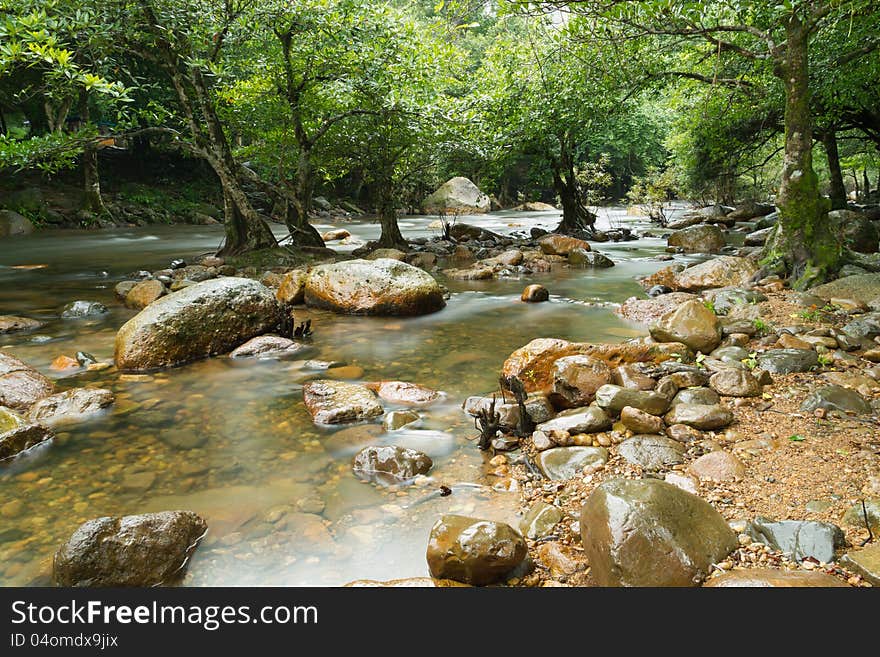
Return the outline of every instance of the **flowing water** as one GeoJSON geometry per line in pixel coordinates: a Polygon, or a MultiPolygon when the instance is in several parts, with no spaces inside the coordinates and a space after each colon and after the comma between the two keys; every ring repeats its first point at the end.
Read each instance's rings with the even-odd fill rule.
{"type": "MultiPolygon", "coordinates": [[[[654,257],[665,250],[661,239],[595,245],[618,264],[607,270],[560,269],[523,280],[445,281],[452,294],[444,311],[417,318],[361,318],[303,310],[313,321],[314,339],[306,358],[345,363],[341,374],[362,381],[389,379],[412,381],[446,392],[443,401],[424,410],[418,429],[384,434],[380,423],[328,429],[315,427],[302,403],[301,384],[324,374],[304,367],[303,361],[233,361],[223,356],[142,377],[123,377],[114,370],[66,375],[48,369],[56,356],[83,351],[110,362],[116,329],[134,314],[114,299],[113,285],[134,270],[165,268],[171,259],[213,251],[222,239],[221,227],[170,226],[102,231],[59,231],[0,241],[0,314],[27,315],[47,322],[36,332],[0,336],[0,347],[56,379],[59,389],[84,386],[112,388],[118,400],[108,412],[89,421],[59,426],[55,440],[0,468],[0,585],[41,585],[50,583],[53,551],[83,522],[95,517],[177,509],[193,510],[207,518],[210,532],[192,559],[184,585],[339,585],[354,579],[387,579],[426,575],[425,550],[429,528],[440,513],[460,513],[517,523],[517,493],[507,490],[504,478],[489,474],[488,457],[475,447],[473,423],[459,408],[465,396],[495,391],[501,364],[509,353],[536,337],[559,337],[584,341],[618,341],[645,333],[613,314],[613,304],[641,291],[634,278],[663,266],[654,257]],[[367,444],[398,444],[422,450],[435,460],[429,479],[397,490],[360,482],[350,472],[351,455],[367,444]],[[74,299],[100,300],[111,312],[97,319],[61,320],[60,307],[74,299]],[[549,303],[525,304],[518,301],[522,288],[529,282],[544,283],[552,293],[549,303]],[[435,493],[443,483],[454,490],[448,497],[435,493]]],[[[526,231],[532,226],[553,227],[557,213],[507,213],[466,219],[499,232],[526,231]]],[[[431,236],[430,217],[405,217],[400,224],[406,237],[431,236]]],[[[642,221],[613,208],[601,212],[599,228],[642,221]]],[[[378,227],[358,221],[339,224],[361,241],[377,237],[378,227]]]]}

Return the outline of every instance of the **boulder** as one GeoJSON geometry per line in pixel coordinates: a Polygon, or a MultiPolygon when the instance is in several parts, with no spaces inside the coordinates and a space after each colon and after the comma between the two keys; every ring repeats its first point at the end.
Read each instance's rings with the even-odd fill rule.
{"type": "Polygon", "coordinates": [[[423,270],[400,261],[388,259],[379,259],[374,261],[354,260],[316,266],[310,270],[305,289],[305,301],[307,305],[345,314],[407,316],[431,313],[442,309],[445,305],[442,289],[434,278],[423,270]]]}
{"type": "Polygon", "coordinates": [[[724,232],[716,226],[708,225],[695,225],[674,232],[667,240],[668,246],[679,248],[686,253],[718,253],[725,245],[724,232]]]}
{"type": "Polygon", "coordinates": [[[109,311],[105,305],[99,302],[82,300],[76,300],[65,305],[61,312],[61,317],[65,319],[76,319],[100,316],[108,313],[109,311]]]}
{"type": "Polygon", "coordinates": [[[726,287],[738,287],[748,285],[752,277],[758,270],[757,264],[751,259],[732,256],[721,256],[688,268],[674,275],[671,288],[681,291],[699,291],[711,288],[726,287]]]}
{"type": "Polygon", "coordinates": [[[479,586],[501,581],[527,557],[527,546],[522,536],[508,524],[456,515],[444,515],[432,526],[426,556],[431,575],[436,578],[448,579],[479,586]]]}
{"type": "Polygon", "coordinates": [[[848,584],[833,576],[825,573],[813,571],[789,571],[764,568],[749,568],[747,569],[729,571],[706,582],[703,587],[731,588],[735,587],[756,588],[768,588],[819,587],[823,588],[834,587],[842,587],[849,588],[848,584]]]}
{"type": "Polygon", "coordinates": [[[557,407],[570,408],[586,406],[594,400],[596,391],[604,385],[610,383],[612,374],[607,364],[601,360],[589,356],[579,355],[561,357],[553,363],[552,372],[553,381],[550,399],[557,407]]]}
{"type": "Polygon", "coordinates": [[[110,390],[98,388],[77,388],[43,398],[31,407],[28,417],[31,421],[50,425],[62,422],[78,420],[97,413],[113,404],[116,396],[110,390]]]}
{"type": "Polygon", "coordinates": [[[354,456],[352,467],[355,475],[361,479],[387,484],[394,484],[411,479],[418,475],[427,473],[433,465],[431,458],[419,451],[391,445],[384,446],[369,446],[364,448],[354,456]]]}
{"type": "Polygon", "coordinates": [[[656,416],[630,406],[626,406],[621,410],[620,419],[623,425],[635,434],[658,434],[664,431],[665,425],[662,419],[656,416]]]}
{"type": "Polygon", "coordinates": [[[617,479],[605,482],[594,490],[581,510],[580,527],[583,544],[596,583],[601,586],[699,586],[709,573],[712,564],[720,562],[738,546],[737,537],[720,514],[705,501],[671,484],[654,479],[630,480],[617,479]]]}
{"type": "Polygon", "coordinates": [[[472,181],[464,177],[453,177],[442,185],[422,202],[422,210],[427,214],[437,213],[448,214],[480,214],[488,212],[491,206],[491,202],[488,196],[481,191],[472,181]]]}
{"type": "Polygon", "coordinates": [[[0,406],[0,462],[9,459],[26,450],[52,438],[53,434],[50,430],[43,426],[31,423],[10,409],[0,406]]]}
{"type": "Polygon", "coordinates": [[[545,255],[552,255],[567,256],[576,249],[587,251],[591,250],[589,243],[583,240],[569,236],[552,233],[542,236],[538,241],[538,246],[545,255]]]}
{"type": "Polygon", "coordinates": [[[746,235],[744,242],[744,246],[763,246],[770,237],[774,229],[772,226],[758,230],[756,230],[746,235]]]}
{"type": "Polygon", "coordinates": [[[611,415],[616,416],[620,414],[624,407],[629,406],[653,415],[662,415],[669,407],[670,399],[659,393],[652,391],[633,390],[610,384],[599,387],[595,394],[596,404],[611,415]]]}
{"type": "Polygon", "coordinates": [[[752,397],[759,396],[762,390],[762,386],[750,371],[733,368],[726,368],[720,370],[711,376],[709,383],[712,389],[722,396],[743,397],[752,397]]]}
{"type": "Polygon", "coordinates": [[[837,385],[828,385],[820,388],[811,393],[800,406],[800,410],[806,412],[812,412],[818,409],[833,411],[839,411],[844,413],[867,414],[872,412],[872,408],[869,402],[857,391],[837,385]]]}
{"type": "Polygon", "coordinates": [[[8,315],[0,315],[0,334],[22,331],[34,330],[44,326],[43,322],[27,318],[8,315]]]}
{"type": "Polygon", "coordinates": [[[841,237],[843,245],[856,252],[868,254],[877,252],[880,240],[880,232],[875,222],[871,221],[864,213],[846,209],[841,209],[828,212],[828,219],[834,232],[841,237]]]}
{"type": "Polygon", "coordinates": [[[54,385],[50,380],[20,360],[10,355],[0,351],[0,405],[20,410],[26,410],[36,402],[54,392],[54,385]]]}
{"type": "Polygon", "coordinates": [[[603,254],[597,251],[590,251],[580,248],[576,248],[569,252],[568,257],[568,264],[573,267],[592,268],[609,268],[615,266],[615,263],[609,258],[603,254]]]}
{"type": "Polygon", "coordinates": [[[880,586],[880,543],[876,542],[858,550],[852,550],[842,557],[840,561],[841,565],[862,576],[875,587],[880,586]]]}
{"type": "Polygon", "coordinates": [[[351,234],[348,230],[344,229],[333,229],[322,234],[322,240],[325,242],[331,241],[342,240],[351,236],[351,234]]]}
{"type": "Polygon", "coordinates": [[[379,397],[390,403],[411,406],[425,406],[438,400],[441,396],[440,392],[418,384],[400,381],[382,381],[380,382],[366,384],[366,386],[377,393],[379,397]]]}
{"type": "Polygon", "coordinates": [[[306,281],[308,277],[307,271],[299,270],[293,270],[284,274],[275,294],[277,301],[284,306],[289,306],[298,305],[304,303],[306,281]]]}
{"type": "Polygon", "coordinates": [[[651,324],[657,321],[664,315],[676,309],[686,302],[699,299],[695,295],[683,292],[673,292],[646,299],[641,299],[637,297],[629,297],[616,312],[626,319],[646,324],[651,324]]]}
{"type": "Polygon", "coordinates": [[[735,456],[725,451],[715,451],[702,455],[691,464],[689,469],[692,474],[702,481],[727,482],[741,479],[746,473],[744,464],[735,456]]]}
{"type": "Polygon", "coordinates": [[[530,539],[541,538],[550,534],[553,528],[563,517],[562,512],[556,507],[543,501],[539,501],[531,506],[520,522],[519,527],[522,534],[530,539]]]}
{"type": "Polygon", "coordinates": [[[819,365],[818,355],[814,350],[792,349],[771,349],[757,356],[758,366],[762,369],[772,373],[785,374],[799,372],[806,372],[819,365]]]}
{"type": "Polygon", "coordinates": [[[600,447],[568,446],[548,449],[541,452],[536,459],[536,464],[547,479],[554,480],[566,480],[584,474],[584,468],[592,471],[601,467],[607,462],[608,456],[607,449],[600,447]]]}
{"type": "Polygon", "coordinates": [[[834,561],[836,549],[844,546],[846,542],[844,532],[834,524],[824,522],[795,520],[773,521],[762,518],[757,518],[749,523],[748,532],[755,539],[790,556],[799,562],[808,556],[826,564],[834,561]]]}
{"type": "Polygon", "coordinates": [[[733,415],[731,411],[721,404],[711,405],[682,403],[674,406],[665,416],[665,420],[668,425],[683,424],[704,431],[713,431],[725,428],[733,421],[733,415]]]}
{"type": "Polygon", "coordinates": [[[386,414],[383,420],[383,428],[387,431],[395,431],[411,425],[415,425],[421,419],[418,413],[407,410],[402,411],[392,411],[386,414]]]}
{"type": "Polygon", "coordinates": [[[364,257],[369,261],[373,261],[381,259],[389,259],[399,261],[406,261],[407,253],[399,249],[389,248],[380,248],[372,251],[364,257]]]}
{"type": "Polygon", "coordinates": [[[809,293],[827,301],[833,299],[849,299],[866,304],[880,297],[880,272],[847,276],[810,289],[809,293]]]}
{"type": "Polygon", "coordinates": [[[128,371],[141,371],[177,365],[229,351],[244,341],[272,330],[281,322],[281,311],[270,290],[252,279],[225,277],[194,284],[155,301],[123,325],[116,335],[115,354],[117,369],[128,371]]]}
{"type": "Polygon", "coordinates": [[[303,386],[304,402],[315,424],[336,424],[367,420],[382,415],[384,411],[382,406],[371,390],[364,386],[335,380],[317,380],[308,382],[303,386]]]}
{"type": "Polygon", "coordinates": [[[548,203],[532,201],[533,202],[527,202],[510,209],[513,211],[536,212],[542,212],[557,211],[556,207],[548,203]]]}
{"type": "Polygon", "coordinates": [[[0,209],[0,238],[31,234],[35,230],[33,224],[25,217],[18,213],[11,210],[0,209]]]}
{"type": "Polygon", "coordinates": [[[726,218],[738,221],[746,221],[768,215],[774,211],[775,207],[771,204],[752,201],[747,201],[736,207],[733,211],[726,215],[726,218]]]}
{"type": "Polygon", "coordinates": [[[148,279],[137,283],[129,290],[125,296],[125,305],[130,308],[137,309],[142,309],[155,301],[165,294],[165,286],[161,281],[154,279],[148,279]]]}
{"type": "Polygon", "coordinates": [[[767,301],[767,297],[762,293],[752,290],[734,287],[713,289],[706,292],[704,296],[711,301],[714,311],[718,315],[726,315],[742,307],[767,301]]]}
{"type": "Polygon", "coordinates": [[[105,517],[91,520],[81,525],[55,554],[53,568],[54,583],[59,586],[96,587],[148,587],[172,584],[182,577],[189,559],[207,530],[206,521],[191,511],[166,511],[165,512],[119,517],[105,517]]]}
{"type": "Polygon", "coordinates": [[[697,387],[684,388],[678,391],[672,400],[671,406],[675,406],[679,404],[693,404],[714,405],[720,403],[720,396],[713,389],[699,386],[697,387]]]}
{"type": "Polygon", "coordinates": [[[521,301],[535,303],[549,300],[549,291],[543,285],[533,284],[526,287],[521,294],[521,301]]]}
{"type": "Polygon", "coordinates": [[[618,454],[627,461],[649,471],[654,471],[666,469],[684,462],[684,455],[686,450],[683,444],[670,438],[660,435],[635,435],[621,443],[618,447],[618,454]]]}
{"type": "Polygon", "coordinates": [[[275,358],[291,356],[307,349],[306,345],[294,341],[290,339],[270,334],[252,338],[232,351],[229,355],[232,359],[257,357],[262,358],[275,358]]]}
{"type": "Polygon", "coordinates": [[[679,342],[684,344],[694,351],[700,351],[707,354],[720,344],[722,336],[722,329],[721,324],[716,315],[702,302],[698,300],[689,300],[664,314],[650,329],[651,337],[660,342],[679,342]]]}

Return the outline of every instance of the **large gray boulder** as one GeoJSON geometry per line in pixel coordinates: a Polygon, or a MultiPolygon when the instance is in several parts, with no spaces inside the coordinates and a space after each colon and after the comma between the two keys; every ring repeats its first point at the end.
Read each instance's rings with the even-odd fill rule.
{"type": "Polygon", "coordinates": [[[707,354],[717,347],[722,337],[722,326],[716,315],[700,300],[690,300],[667,312],[650,328],[651,337],[659,342],[681,342],[693,350],[707,354]]]}
{"type": "Polygon", "coordinates": [[[247,340],[272,330],[281,322],[282,314],[273,292],[258,282],[250,279],[231,277],[224,277],[193,284],[152,303],[122,326],[116,335],[115,356],[117,369],[129,371],[142,371],[178,365],[229,351],[247,340]]]}
{"type": "Polygon", "coordinates": [[[828,217],[835,233],[841,237],[844,245],[854,251],[861,253],[873,253],[877,252],[880,239],[880,232],[875,222],[871,221],[865,213],[845,209],[830,211],[828,217]]]}
{"type": "Polygon", "coordinates": [[[807,292],[825,300],[836,299],[848,299],[857,301],[867,304],[880,296],[880,273],[867,273],[848,276],[812,288],[807,292]]]}
{"type": "Polygon", "coordinates": [[[488,196],[481,191],[472,181],[464,177],[453,177],[442,185],[424,200],[422,208],[425,213],[449,213],[480,214],[488,212],[491,206],[491,202],[488,196]]]}
{"type": "Polygon", "coordinates": [[[709,225],[694,225],[675,232],[667,239],[668,246],[680,248],[684,253],[718,253],[725,245],[724,233],[717,226],[709,225]]]}
{"type": "Polygon", "coordinates": [[[9,210],[0,209],[0,238],[12,236],[26,235],[34,232],[34,226],[27,218],[16,212],[9,210]]]}
{"type": "Polygon", "coordinates": [[[711,288],[727,287],[731,286],[740,287],[749,285],[752,276],[758,271],[758,267],[754,260],[733,256],[720,256],[702,263],[689,267],[673,276],[672,285],[675,289],[682,291],[699,291],[711,288]]]}

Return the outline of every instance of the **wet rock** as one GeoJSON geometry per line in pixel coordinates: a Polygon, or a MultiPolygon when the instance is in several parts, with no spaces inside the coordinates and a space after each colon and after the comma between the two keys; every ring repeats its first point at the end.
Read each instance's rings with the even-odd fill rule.
{"type": "Polygon", "coordinates": [[[699,299],[695,295],[683,292],[672,292],[649,299],[640,299],[636,297],[631,297],[624,302],[616,312],[626,319],[646,324],[651,324],[657,321],[664,315],[686,302],[699,299]]]}
{"type": "Polygon", "coordinates": [[[403,262],[389,259],[379,259],[374,261],[354,260],[317,266],[311,269],[306,283],[305,300],[307,305],[346,314],[381,315],[419,315],[438,311],[445,306],[443,291],[435,279],[423,270],[403,262]]]}
{"type": "Polygon", "coordinates": [[[69,303],[62,308],[61,317],[65,319],[74,319],[92,317],[103,315],[109,312],[106,306],[98,302],[92,301],[77,300],[69,303]]]}
{"type": "Polygon", "coordinates": [[[0,209],[0,238],[12,236],[32,234],[34,231],[34,226],[27,218],[20,214],[11,210],[0,209]]]}
{"type": "Polygon", "coordinates": [[[794,520],[772,521],[762,518],[757,518],[749,524],[748,533],[755,539],[794,558],[799,562],[808,556],[824,563],[829,563],[835,560],[835,549],[845,545],[845,536],[841,529],[835,525],[823,522],[794,520]]]}
{"type": "Polygon", "coordinates": [[[541,538],[550,534],[553,528],[563,517],[562,512],[556,507],[541,501],[539,501],[532,505],[523,518],[520,523],[519,528],[522,534],[530,539],[541,538]]]}
{"type": "Polygon", "coordinates": [[[59,586],[111,587],[145,587],[172,584],[183,576],[187,562],[207,530],[206,522],[194,513],[187,511],[168,511],[164,512],[120,517],[107,517],[90,520],[79,527],[55,555],[53,573],[54,583],[59,586]]]}
{"type": "Polygon", "coordinates": [[[390,445],[388,446],[369,446],[363,449],[354,457],[352,466],[354,473],[358,478],[388,484],[394,484],[411,479],[418,475],[427,473],[433,465],[431,458],[424,454],[415,450],[390,445]]]}
{"type": "Polygon", "coordinates": [[[50,430],[43,426],[31,423],[10,409],[0,407],[0,462],[13,457],[26,450],[52,438],[53,434],[50,430]]]}
{"type": "Polygon", "coordinates": [[[525,541],[519,533],[507,524],[456,515],[444,515],[434,525],[431,530],[426,556],[430,572],[433,577],[454,580],[478,586],[490,584],[501,581],[526,558],[527,552],[525,541]]]}
{"type": "Polygon", "coordinates": [[[653,479],[633,480],[617,479],[603,483],[591,494],[581,512],[580,526],[583,543],[596,583],[601,586],[698,586],[707,576],[712,564],[722,560],[739,545],[736,536],[719,513],[703,500],[668,483],[653,479]]]}
{"type": "Polygon", "coordinates": [[[366,255],[364,259],[371,261],[382,259],[388,259],[405,262],[407,254],[405,252],[398,249],[390,248],[381,248],[373,251],[366,255]]]}
{"type": "Polygon", "coordinates": [[[833,410],[861,414],[872,413],[872,407],[857,391],[836,385],[829,385],[816,390],[807,397],[801,405],[800,410],[806,412],[812,412],[818,409],[833,410]]]}
{"type": "Polygon", "coordinates": [[[679,342],[684,344],[695,351],[701,351],[707,354],[717,347],[722,337],[722,327],[717,317],[702,301],[692,300],[684,303],[663,315],[650,329],[651,337],[660,342],[679,342]]]}
{"type": "Polygon", "coordinates": [[[624,407],[629,406],[653,415],[662,415],[669,407],[670,399],[656,392],[648,391],[633,390],[610,384],[600,387],[596,392],[596,404],[610,414],[617,417],[624,407]]]}
{"type": "Polygon", "coordinates": [[[534,303],[547,301],[549,298],[549,291],[542,285],[534,284],[526,287],[521,294],[521,301],[526,302],[534,303]]]}
{"type": "Polygon", "coordinates": [[[728,482],[742,479],[746,472],[744,464],[736,457],[729,453],[720,450],[705,454],[694,461],[690,466],[689,471],[702,481],[728,482]]]}
{"type": "Polygon", "coordinates": [[[568,433],[572,435],[583,433],[594,433],[605,430],[611,427],[611,420],[603,410],[594,404],[588,407],[572,409],[559,413],[554,419],[538,424],[537,430],[546,433],[552,433],[556,431],[568,433]]]}
{"type": "Polygon", "coordinates": [[[737,397],[752,397],[761,395],[762,387],[752,373],[746,370],[728,368],[719,371],[712,375],[710,379],[710,385],[719,395],[737,397]]]}
{"type": "Polygon", "coordinates": [[[383,581],[375,580],[356,580],[346,583],[343,587],[356,588],[436,588],[465,587],[467,585],[447,579],[437,579],[429,577],[415,577],[383,581]]]}
{"type": "Polygon", "coordinates": [[[333,380],[308,381],[303,388],[304,400],[306,407],[316,424],[336,424],[367,420],[382,415],[384,411],[376,396],[365,386],[333,380]]]}
{"type": "Polygon", "coordinates": [[[719,404],[711,405],[682,403],[676,405],[666,414],[665,418],[667,425],[684,424],[703,431],[712,431],[724,428],[733,421],[733,413],[724,406],[719,404]]]}
{"type": "Polygon", "coordinates": [[[28,318],[6,315],[0,315],[0,334],[10,333],[24,331],[34,330],[40,328],[44,325],[42,322],[28,318]]]}
{"type": "Polygon", "coordinates": [[[254,357],[267,358],[276,358],[284,356],[291,356],[304,350],[307,346],[289,339],[275,335],[268,334],[252,338],[232,351],[229,355],[233,359],[254,357]]]}
{"type": "Polygon", "coordinates": [[[767,588],[818,587],[824,588],[831,587],[844,587],[849,588],[847,584],[834,576],[819,572],[811,571],[788,571],[765,568],[749,568],[740,570],[734,570],[705,582],[704,587],[730,588],[735,587],[758,588],[767,588]]]}
{"type": "Polygon", "coordinates": [[[690,267],[675,275],[671,287],[681,291],[698,291],[710,288],[725,287],[738,287],[748,285],[752,276],[756,273],[758,268],[754,261],[750,259],[731,256],[721,256],[690,267]]]}
{"type": "Polygon", "coordinates": [[[673,398],[670,406],[675,406],[679,404],[690,404],[715,405],[720,402],[719,394],[710,388],[702,387],[694,387],[680,390],[673,398]]]}
{"type": "Polygon", "coordinates": [[[667,472],[664,477],[664,481],[694,495],[698,494],[699,488],[699,482],[692,476],[676,472],[667,472]]]}
{"type": "Polygon", "coordinates": [[[880,296],[880,273],[870,273],[847,276],[810,289],[809,293],[827,301],[831,299],[851,299],[866,304],[880,296]]]}
{"type": "Polygon", "coordinates": [[[666,436],[683,443],[687,443],[699,441],[705,437],[703,433],[697,429],[684,424],[674,424],[667,427],[666,432],[666,436]]]}
{"type": "Polygon", "coordinates": [[[568,253],[568,263],[573,267],[596,268],[609,268],[615,266],[615,263],[609,258],[600,252],[587,250],[580,248],[575,248],[568,253]]]}
{"type": "Polygon", "coordinates": [[[640,390],[653,390],[657,384],[657,381],[651,377],[642,373],[635,365],[622,365],[612,370],[612,383],[619,386],[631,389],[640,390]]]}
{"type": "Polygon", "coordinates": [[[737,206],[734,210],[726,215],[727,219],[739,221],[746,221],[768,215],[773,212],[775,208],[772,204],[761,203],[754,201],[747,201],[742,204],[737,206]]]}
{"type": "Polygon", "coordinates": [[[576,238],[558,234],[549,234],[542,237],[538,240],[538,246],[545,255],[551,255],[568,256],[572,251],[579,249],[588,252],[592,249],[588,242],[576,238]]]}
{"type": "Polygon", "coordinates": [[[773,349],[757,356],[758,365],[763,369],[769,372],[783,374],[798,372],[807,372],[818,365],[818,355],[814,350],[792,349],[773,349]]]}
{"type": "Polygon", "coordinates": [[[608,454],[606,448],[598,447],[567,446],[548,449],[539,453],[535,463],[546,478],[553,480],[565,480],[583,474],[585,468],[592,471],[600,468],[607,462],[608,454]]]}
{"type": "Polygon", "coordinates": [[[125,296],[125,305],[130,308],[137,309],[142,309],[152,303],[165,294],[165,287],[161,281],[154,279],[148,279],[137,283],[129,290],[125,296]]]}
{"type": "Polygon", "coordinates": [[[665,469],[684,462],[685,447],[681,443],[661,435],[636,435],[621,443],[618,448],[619,455],[629,462],[639,466],[645,470],[653,471],[665,469]]]}
{"type": "Polygon", "coordinates": [[[550,398],[554,405],[563,408],[569,408],[585,406],[592,402],[598,389],[611,381],[611,371],[606,363],[598,359],[581,355],[561,357],[553,363],[552,371],[553,383],[550,398]]]}
{"type": "Polygon", "coordinates": [[[322,238],[324,242],[340,240],[350,237],[351,233],[345,229],[333,229],[322,234],[322,238]]]}
{"type": "Polygon", "coordinates": [[[54,392],[54,385],[50,380],[20,360],[10,355],[0,351],[0,405],[23,411],[28,409],[32,404],[54,392]]]}
{"type": "Polygon", "coordinates": [[[875,542],[867,547],[857,550],[852,550],[842,557],[840,561],[841,565],[864,577],[866,581],[870,582],[873,586],[880,586],[880,543],[875,542]]]}
{"type": "Polygon", "coordinates": [[[116,365],[120,370],[139,371],[177,365],[228,351],[244,341],[273,329],[280,323],[281,311],[270,290],[256,281],[244,278],[226,277],[194,284],[184,289],[155,301],[123,325],[117,332],[115,350],[116,365]]]}
{"type": "Polygon", "coordinates": [[[686,253],[718,253],[725,245],[724,233],[718,227],[707,225],[698,225],[685,228],[674,232],[667,240],[668,246],[679,248],[686,253]]]}
{"type": "Polygon", "coordinates": [[[423,211],[427,214],[449,213],[456,214],[480,214],[488,212],[491,206],[491,202],[488,196],[481,191],[474,183],[467,178],[458,176],[451,178],[426,198],[422,204],[423,211]]]}
{"type": "Polygon", "coordinates": [[[294,270],[284,274],[276,291],[276,300],[284,306],[289,306],[298,305],[304,303],[306,282],[308,276],[307,272],[300,270],[294,270]]]}
{"type": "Polygon", "coordinates": [[[111,390],[96,388],[77,388],[53,395],[40,400],[30,409],[29,416],[31,421],[49,425],[61,422],[78,420],[101,411],[114,403],[115,397],[111,390]]]}
{"type": "Polygon", "coordinates": [[[214,278],[217,274],[207,267],[200,265],[184,265],[183,267],[171,268],[174,270],[172,275],[175,280],[181,281],[200,282],[214,278]]]}
{"type": "Polygon", "coordinates": [[[763,246],[773,231],[773,227],[769,227],[754,231],[746,235],[744,242],[745,246],[763,246]]]}
{"type": "Polygon", "coordinates": [[[386,431],[394,431],[412,425],[420,420],[419,414],[413,411],[393,411],[386,414],[383,420],[383,426],[386,431]]]}
{"type": "Polygon", "coordinates": [[[633,407],[627,406],[621,410],[620,419],[624,426],[629,430],[636,434],[659,434],[664,430],[665,426],[662,419],[633,407]]]}
{"type": "Polygon", "coordinates": [[[418,384],[400,381],[383,381],[375,383],[366,384],[368,388],[375,391],[378,396],[389,403],[412,406],[425,406],[437,401],[441,396],[440,392],[418,384]]]}
{"type": "Polygon", "coordinates": [[[715,311],[719,315],[726,315],[735,310],[742,307],[767,301],[767,297],[759,292],[747,289],[733,287],[707,291],[706,296],[707,299],[711,300],[715,311]]]}
{"type": "Polygon", "coordinates": [[[665,375],[661,380],[668,379],[681,388],[700,387],[708,385],[709,378],[709,374],[703,370],[698,368],[682,370],[665,375]]]}
{"type": "Polygon", "coordinates": [[[835,234],[839,235],[844,246],[856,252],[870,254],[878,251],[878,242],[880,242],[880,232],[874,222],[870,220],[866,214],[846,209],[840,209],[828,212],[828,218],[835,234]]]}
{"type": "MultiPolygon", "coordinates": [[[[539,424],[549,421],[555,414],[555,410],[545,396],[540,394],[532,394],[527,397],[525,404],[527,413],[534,423],[539,424]]],[[[517,426],[519,419],[519,406],[515,403],[504,403],[499,393],[495,400],[495,411],[499,414],[501,424],[510,427],[517,426]]],[[[483,397],[476,396],[467,398],[463,406],[465,412],[472,416],[476,416],[481,410],[488,410],[492,402],[492,397],[483,397]]]]}

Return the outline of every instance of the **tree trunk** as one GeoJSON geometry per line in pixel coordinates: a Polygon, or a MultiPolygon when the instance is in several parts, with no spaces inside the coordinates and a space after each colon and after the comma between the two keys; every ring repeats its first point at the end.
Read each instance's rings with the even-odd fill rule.
{"type": "Polygon", "coordinates": [[[224,221],[226,238],[217,255],[229,256],[236,255],[249,251],[277,247],[277,241],[266,223],[249,202],[240,183],[232,172],[221,162],[212,159],[208,161],[217,174],[222,186],[224,201],[224,221]]]}
{"type": "MultiPolygon", "coordinates": [[[[87,142],[83,149],[82,158],[83,182],[84,186],[83,209],[99,216],[109,214],[102,198],[98,162],[98,154],[97,145],[92,142],[87,142]]],[[[80,115],[81,121],[84,126],[90,122],[90,113],[87,94],[83,91],[80,101],[80,115]]]]}
{"type": "Polygon", "coordinates": [[[556,166],[553,173],[555,190],[559,196],[563,214],[562,220],[555,230],[559,234],[574,235],[586,232],[592,234],[596,216],[586,208],[581,199],[574,176],[573,170],[569,170],[566,177],[561,171],[560,167],[556,166]]]}
{"type": "Polygon", "coordinates": [[[297,169],[297,175],[293,191],[293,200],[287,200],[285,220],[293,246],[305,246],[324,247],[325,244],[320,234],[309,222],[309,216],[311,211],[314,180],[311,158],[309,149],[303,148],[300,152],[297,169]]]}
{"type": "Polygon", "coordinates": [[[828,130],[822,134],[821,140],[827,157],[830,175],[830,200],[832,209],[845,209],[847,205],[846,191],[840,164],[836,135],[833,130],[828,130]]]}
{"type": "Polygon", "coordinates": [[[779,221],[773,236],[766,244],[764,263],[772,269],[789,275],[795,289],[804,289],[827,279],[837,272],[841,264],[843,250],[840,242],[826,219],[828,204],[820,197],[817,177],[812,164],[812,121],[810,111],[808,48],[808,34],[802,23],[795,15],[786,22],[786,52],[783,59],[775,63],[774,74],[782,80],[785,91],[785,150],[780,188],[777,200],[779,211],[779,221]]]}
{"type": "Polygon", "coordinates": [[[392,190],[392,184],[389,180],[385,180],[380,183],[378,191],[378,212],[381,229],[381,233],[378,245],[383,248],[396,248],[407,251],[408,245],[399,228],[392,190]]]}

